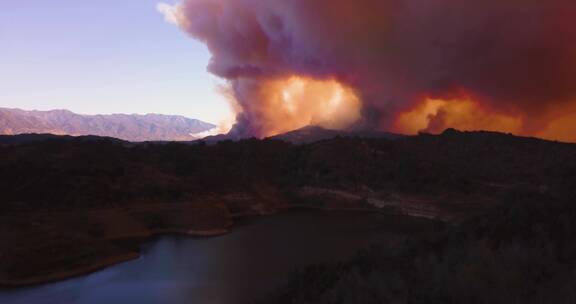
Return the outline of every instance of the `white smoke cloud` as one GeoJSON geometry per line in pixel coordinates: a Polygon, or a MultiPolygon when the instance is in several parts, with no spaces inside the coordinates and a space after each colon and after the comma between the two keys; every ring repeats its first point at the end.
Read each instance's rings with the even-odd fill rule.
{"type": "Polygon", "coordinates": [[[179,15],[179,6],[178,4],[172,5],[163,2],[159,2],[156,6],[157,11],[163,15],[166,22],[170,23],[171,24],[178,25],[180,20],[179,15]]]}

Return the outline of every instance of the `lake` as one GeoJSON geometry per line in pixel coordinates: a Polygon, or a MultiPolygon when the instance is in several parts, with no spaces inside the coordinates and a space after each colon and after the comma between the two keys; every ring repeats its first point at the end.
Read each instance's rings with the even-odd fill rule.
{"type": "Polygon", "coordinates": [[[301,210],[242,220],[231,233],[220,237],[200,238],[177,236],[164,236],[151,241],[143,247],[143,254],[139,259],[116,265],[91,274],[59,282],[32,287],[0,291],[0,304],[79,304],[128,303],[149,304],[235,304],[248,302],[269,293],[282,285],[296,268],[315,263],[341,261],[351,258],[358,250],[369,247],[371,243],[385,240],[400,234],[410,232],[419,220],[404,217],[362,212],[326,211],[305,211],[301,210]]]}

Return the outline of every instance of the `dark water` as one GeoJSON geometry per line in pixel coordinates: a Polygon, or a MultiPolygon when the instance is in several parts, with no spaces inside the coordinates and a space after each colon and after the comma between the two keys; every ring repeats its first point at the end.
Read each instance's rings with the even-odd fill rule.
{"type": "Polygon", "coordinates": [[[266,294],[285,282],[289,274],[296,268],[312,263],[343,260],[351,257],[359,249],[367,247],[374,241],[388,237],[390,228],[385,224],[388,218],[382,215],[363,213],[307,211],[293,211],[256,219],[235,228],[233,233],[224,236],[210,238],[162,237],[146,246],[140,259],[113,266],[93,274],[56,283],[29,288],[0,292],[0,304],[75,304],[133,303],[214,304],[243,303],[266,294]]]}

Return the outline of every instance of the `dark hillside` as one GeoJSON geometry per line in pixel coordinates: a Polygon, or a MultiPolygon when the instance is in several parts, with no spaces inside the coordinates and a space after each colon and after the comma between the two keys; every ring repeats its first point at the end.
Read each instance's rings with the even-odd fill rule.
{"type": "MultiPolygon", "coordinates": [[[[61,265],[69,265],[68,275],[89,270],[107,261],[115,261],[134,257],[137,248],[125,245],[125,239],[145,238],[158,233],[183,233],[195,235],[225,234],[238,216],[270,213],[293,207],[364,210],[421,217],[455,224],[500,208],[524,204],[543,205],[560,202],[568,209],[576,196],[576,145],[486,132],[465,133],[450,130],[441,135],[423,135],[393,139],[379,138],[340,137],[299,145],[277,140],[258,140],[224,141],[209,145],[202,142],[195,144],[130,144],[115,140],[95,138],[50,138],[39,141],[25,141],[18,144],[0,145],[0,237],[5,243],[0,249],[0,258],[12,262],[0,264],[0,284],[21,284],[46,280],[62,272],[61,265]]],[[[494,231],[507,231],[503,226],[494,231]]]]}
{"type": "Polygon", "coordinates": [[[289,285],[260,303],[288,304],[323,303],[546,303],[574,303],[576,299],[576,211],[573,199],[561,201],[534,192],[511,197],[507,206],[443,231],[432,233],[425,238],[407,239],[392,246],[376,246],[362,253],[352,261],[335,265],[322,265],[312,266],[295,273],[289,285]]]}

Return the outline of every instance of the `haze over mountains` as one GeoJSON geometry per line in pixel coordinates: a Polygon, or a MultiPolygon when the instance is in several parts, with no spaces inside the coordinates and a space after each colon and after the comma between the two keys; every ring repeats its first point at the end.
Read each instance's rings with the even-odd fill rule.
{"type": "Polygon", "coordinates": [[[196,134],[211,130],[217,126],[199,120],[173,115],[148,114],[144,115],[132,114],[86,115],[77,114],[67,110],[37,111],[27,111],[19,109],[0,108],[0,134],[7,135],[34,133],[47,133],[59,135],[70,135],[74,136],[91,135],[113,137],[130,141],[184,141],[198,139],[196,134]]]}

